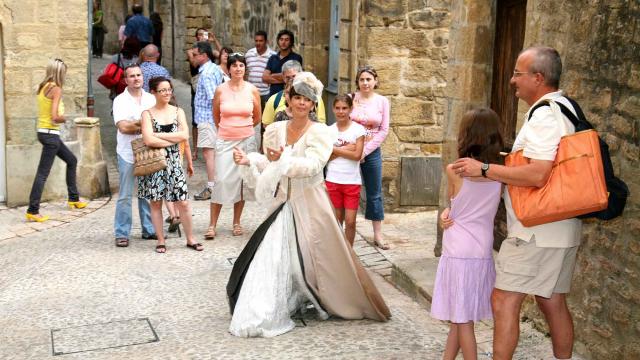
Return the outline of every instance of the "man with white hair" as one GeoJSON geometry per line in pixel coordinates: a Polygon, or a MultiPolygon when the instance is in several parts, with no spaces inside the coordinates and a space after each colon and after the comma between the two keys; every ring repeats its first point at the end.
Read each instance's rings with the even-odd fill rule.
{"type": "MultiPolygon", "coordinates": [[[[263,128],[274,122],[276,114],[277,113],[285,110],[287,106],[286,101],[286,97],[283,89],[269,97],[263,109],[262,122],[263,128]]],[[[293,81],[297,73],[302,72],[302,64],[296,60],[288,60],[282,66],[282,74],[285,84],[293,81]]],[[[319,122],[326,123],[325,107],[321,97],[317,105],[316,114],[319,122]]]]}

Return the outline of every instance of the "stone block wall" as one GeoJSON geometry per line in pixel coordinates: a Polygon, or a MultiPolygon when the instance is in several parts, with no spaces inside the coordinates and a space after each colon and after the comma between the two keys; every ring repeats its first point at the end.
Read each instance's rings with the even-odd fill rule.
{"type": "MultiPolygon", "coordinates": [[[[556,47],[562,54],[564,69],[560,87],[579,102],[586,115],[609,145],[616,174],[628,184],[631,193],[624,215],[612,221],[584,221],[582,242],[579,252],[569,303],[574,315],[578,351],[594,359],[640,359],[640,345],[637,340],[640,336],[640,247],[640,31],[640,4],[634,1],[592,1],[588,6],[576,1],[564,2],[532,1],[528,5],[525,45],[546,44],[556,47]]],[[[525,313],[542,326],[541,316],[532,305],[525,313]]]]}
{"type": "Polygon", "coordinates": [[[127,3],[127,1],[116,1],[102,0],[101,4],[104,15],[104,24],[108,32],[105,35],[104,45],[103,50],[104,54],[116,54],[120,48],[118,38],[118,31],[121,25],[123,25],[127,14],[131,13],[130,7],[127,3]]]}
{"type": "Polygon", "coordinates": [[[268,34],[269,45],[272,49],[277,50],[276,34],[283,29],[290,29],[294,34],[295,38],[294,51],[303,55],[305,70],[314,72],[326,84],[327,72],[328,51],[324,48],[328,45],[329,31],[329,1],[315,0],[311,1],[287,0],[276,3],[264,0],[260,0],[249,2],[237,0],[221,0],[213,2],[212,9],[213,27],[222,44],[229,46],[236,51],[245,52],[249,49],[254,47],[254,33],[259,30],[265,30],[268,34]]]}
{"type": "Polygon", "coordinates": [[[350,10],[359,18],[343,20],[344,26],[357,33],[356,37],[349,37],[352,41],[345,41],[345,46],[354,41],[358,48],[345,52],[345,56],[356,57],[356,62],[351,58],[341,62],[341,91],[351,91],[356,90],[355,79],[357,66],[368,65],[375,67],[379,75],[379,93],[388,97],[391,104],[390,132],[382,146],[383,162],[383,187],[385,194],[385,206],[390,209],[400,210],[400,158],[406,156],[441,155],[446,122],[447,100],[445,89],[447,84],[449,46],[449,31],[453,17],[449,1],[426,2],[422,1],[398,1],[368,0],[359,2],[350,10]]]}
{"type": "MultiPolygon", "coordinates": [[[[0,0],[0,22],[2,29],[3,51],[4,91],[7,152],[7,159],[11,159],[10,155],[26,146],[41,147],[36,138],[37,103],[35,93],[44,76],[47,63],[52,58],[62,58],[68,67],[63,97],[67,120],[85,114],[86,106],[88,52],[87,44],[88,36],[87,11],[87,0],[70,0],[65,2],[0,0]]],[[[7,188],[9,206],[17,205],[14,194],[29,193],[32,179],[7,188]]],[[[18,167],[25,164],[9,160],[6,165],[8,178],[18,171],[18,167]]],[[[75,138],[74,128],[70,127],[63,132],[63,138],[70,139],[75,138]]],[[[38,157],[27,159],[37,165],[38,157]]],[[[44,195],[53,193],[49,185],[44,195]]]]}

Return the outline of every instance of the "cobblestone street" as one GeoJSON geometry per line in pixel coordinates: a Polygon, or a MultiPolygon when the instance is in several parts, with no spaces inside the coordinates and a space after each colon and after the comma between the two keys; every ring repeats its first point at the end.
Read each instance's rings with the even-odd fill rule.
{"type": "MultiPolygon", "coordinates": [[[[387,323],[333,319],[319,321],[309,314],[297,321],[298,327],[290,333],[270,339],[247,339],[234,337],[227,332],[230,319],[225,287],[233,262],[252,232],[267,214],[256,203],[247,203],[243,216],[244,236],[233,237],[231,233],[231,207],[223,207],[215,241],[201,241],[206,249],[201,253],[185,247],[185,238],[170,233],[165,254],[154,253],[155,241],[140,240],[140,224],[135,210],[131,242],[128,248],[115,248],[113,236],[113,222],[117,192],[117,174],[114,167],[115,133],[106,92],[94,82],[96,93],[96,114],[101,118],[103,147],[109,166],[109,178],[114,197],[100,199],[88,210],[77,216],[52,203],[42,210],[59,211],[65,218],[54,226],[34,231],[23,223],[24,209],[0,209],[2,229],[14,226],[17,231],[0,238],[0,353],[0,359],[43,359],[58,356],[62,359],[432,359],[441,358],[449,325],[431,318],[426,308],[401,292],[388,281],[395,256],[393,251],[383,254],[364,240],[367,230],[360,223],[355,248],[362,261],[372,272],[373,279],[391,309],[392,319],[387,323]]],[[[432,248],[416,242],[413,237],[421,226],[434,227],[435,215],[431,212],[423,217],[413,215],[391,227],[396,232],[411,228],[406,234],[398,233],[394,246],[398,249],[406,248],[417,253],[432,253],[432,248]]],[[[516,359],[552,359],[549,340],[525,323],[516,359]]],[[[192,201],[195,235],[199,242],[208,224],[209,206],[208,201],[192,201]]],[[[491,323],[482,323],[477,326],[480,359],[490,359],[491,323]]],[[[202,159],[196,162],[196,176],[189,180],[190,193],[198,192],[205,183],[202,159]]],[[[189,87],[177,81],[176,92],[179,104],[189,104],[189,87]]],[[[100,72],[107,62],[106,58],[93,61],[94,73],[100,72]]],[[[432,244],[435,228],[423,236],[432,244]]]]}
{"type": "MultiPolygon", "coordinates": [[[[4,270],[0,276],[0,359],[46,358],[53,353],[71,353],[68,358],[123,358],[133,359],[156,358],[321,358],[436,358],[442,350],[446,327],[426,317],[426,310],[402,294],[379,276],[373,276],[393,312],[393,320],[386,324],[369,321],[353,321],[331,320],[322,323],[310,317],[294,331],[278,338],[249,340],[232,337],[226,330],[230,319],[224,288],[233,260],[249,236],[232,237],[230,231],[230,216],[224,216],[218,228],[221,235],[212,242],[205,242],[205,252],[199,253],[185,247],[183,239],[169,239],[167,255],[154,254],[154,241],[139,240],[139,230],[134,229],[134,238],[128,248],[114,248],[112,236],[112,221],[115,203],[111,201],[100,210],[89,214],[77,221],[26,237],[3,241],[1,262],[4,270]],[[149,319],[150,327],[143,328],[127,322],[142,318],[149,319]],[[136,346],[126,346],[153,338],[151,327],[160,341],[136,346]],[[121,321],[120,325],[104,326],[121,321]]],[[[262,216],[258,206],[248,205],[244,219],[247,230],[255,228],[262,216]]],[[[204,228],[208,212],[207,203],[197,202],[194,206],[194,219],[199,230],[204,228]]]]}

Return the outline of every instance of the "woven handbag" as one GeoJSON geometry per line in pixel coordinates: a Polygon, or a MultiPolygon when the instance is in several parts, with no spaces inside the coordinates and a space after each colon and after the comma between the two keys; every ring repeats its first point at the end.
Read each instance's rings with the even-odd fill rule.
{"type": "MultiPolygon", "coordinates": [[[[605,209],[608,202],[607,189],[603,169],[598,136],[596,130],[585,130],[561,138],[550,176],[546,184],[542,188],[507,185],[515,215],[522,224],[528,227],[562,220],[605,209]]],[[[523,156],[523,152],[520,150],[508,155],[505,160],[505,166],[520,166],[528,163],[528,159],[523,156]]]]}
{"type": "Polygon", "coordinates": [[[131,141],[131,144],[134,156],[134,176],[142,176],[149,175],[166,168],[167,167],[166,154],[166,150],[163,148],[153,148],[145,145],[142,138],[137,138],[131,141]]]}

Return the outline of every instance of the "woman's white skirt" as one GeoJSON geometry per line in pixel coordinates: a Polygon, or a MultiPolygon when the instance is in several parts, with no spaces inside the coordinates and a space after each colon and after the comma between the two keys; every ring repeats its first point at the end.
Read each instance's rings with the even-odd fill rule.
{"type": "Polygon", "coordinates": [[[214,187],[212,188],[211,203],[222,204],[226,205],[233,204],[241,200],[254,200],[253,192],[245,185],[241,177],[240,169],[233,159],[233,149],[237,147],[248,153],[257,151],[256,146],[255,137],[251,136],[241,140],[225,140],[218,138],[216,143],[215,160],[215,165],[216,179],[214,187]]]}

